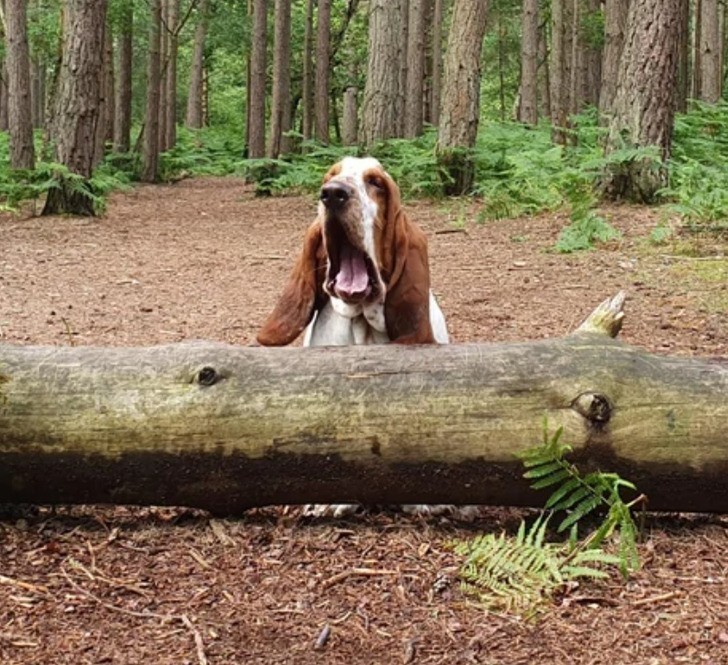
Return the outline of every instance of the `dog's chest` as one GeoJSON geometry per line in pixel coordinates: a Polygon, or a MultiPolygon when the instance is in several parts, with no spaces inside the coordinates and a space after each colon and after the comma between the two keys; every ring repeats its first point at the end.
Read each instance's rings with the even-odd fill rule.
{"type": "Polygon", "coordinates": [[[365,305],[349,305],[338,299],[330,299],[322,309],[316,313],[314,318],[305,331],[304,346],[333,346],[356,345],[388,343],[390,341],[386,331],[383,303],[373,303],[365,305]]]}

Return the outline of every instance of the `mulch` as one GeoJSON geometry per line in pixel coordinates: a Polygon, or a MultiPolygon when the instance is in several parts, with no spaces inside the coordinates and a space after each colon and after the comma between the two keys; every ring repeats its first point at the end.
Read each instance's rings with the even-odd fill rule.
{"type": "MultiPolygon", "coordinates": [[[[342,520],[303,518],[297,508],[271,507],[224,520],[190,509],[91,506],[59,507],[7,507],[0,518],[0,663],[9,664],[396,663],[728,663],[728,515],[647,514],[640,547],[644,567],[625,582],[617,574],[605,582],[588,582],[569,590],[539,622],[484,611],[461,593],[456,578],[457,562],[447,543],[476,533],[516,529],[524,510],[487,508],[475,522],[409,516],[392,511],[370,512],[342,520]]],[[[280,289],[316,205],[311,196],[258,199],[240,180],[209,178],[135,189],[112,197],[107,214],[99,219],[0,217],[0,341],[25,344],[148,345],[195,338],[249,345],[280,289]]],[[[510,341],[566,335],[600,302],[623,288],[628,294],[623,340],[655,352],[686,356],[728,357],[728,243],[710,235],[680,239],[657,248],[646,239],[664,212],[635,207],[608,208],[604,214],[623,236],[593,251],[564,256],[549,251],[568,217],[563,213],[477,224],[478,203],[417,201],[406,207],[429,234],[433,283],[455,341],[510,341]]]]}

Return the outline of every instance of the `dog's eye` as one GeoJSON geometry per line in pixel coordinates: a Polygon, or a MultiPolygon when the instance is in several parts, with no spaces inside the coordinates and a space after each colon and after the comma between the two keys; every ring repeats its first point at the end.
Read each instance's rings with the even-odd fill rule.
{"type": "Polygon", "coordinates": [[[370,185],[378,189],[383,189],[384,185],[383,180],[378,176],[374,175],[370,175],[366,177],[365,182],[370,185]]]}

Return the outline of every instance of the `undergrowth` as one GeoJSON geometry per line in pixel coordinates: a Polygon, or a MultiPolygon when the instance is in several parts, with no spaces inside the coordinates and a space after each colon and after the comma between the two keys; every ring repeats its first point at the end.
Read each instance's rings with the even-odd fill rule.
{"type": "Polygon", "coordinates": [[[464,559],[460,569],[463,590],[490,609],[514,612],[531,618],[543,611],[554,596],[580,578],[602,579],[608,577],[608,568],[616,565],[625,578],[640,565],[637,547],[638,532],[630,510],[641,497],[627,504],[620,495],[624,489],[635,491],[635,486],[613,473],[595,472],[584,475],[565,457],[572,449],[560,441],[562,429],[549,438],[545,424],[543,445],[528,450],[520,456],[527,470],[523,476],[532,480],[532,489],[552,489],[544,509],[529,528],[523,520],[516,536],[488,534],[453,543],[453,550],[464,559]],[[555,542],[547,541],[547,530],[553,518],[560,515],[556,534],[568,533],[567,539],[555,542]],[[599,512],[603,515],[595,527],[583,534],[587,516],[592,518],[599,512]]]}
{"type": "MultiPolygon", "coordinates": [[[[602,149],[604,129],[599,127],[594,109],[573,117],[566,147],[552,144],[549,124],[530,127],[518,123],[483,121],[472,156],[476,170],[474,197],[481,203],[477,222],[530,215],[561,209],[570,210],[570,221],[553,248],[560,252],[578,251],[617,237],[617,233],[598,213],[599,200],[595,187],[599,175],[616,164],[652,155],[648,150],[620,150],[605,158],[602,149]]],[[[224,126],[194,131],[179,127],[176,147],[160,156],[160,179],[165,182],[196,175],[240,175],[255,183],[257,192],[262,195],[315,192],[329,166],[346,154],[357,154],[359,149],[304,141],[294,133],[290,139],[303,150],[284,159],[244,159],[241,128],[224,126]]],[[[669,165],[669,184],[660,194],[669,205],[668,214],[681,218],[687,230],[728,235],[728,102],[712,106],[695,103],[689,113],[676,116],[672,156],[669,165]]],[[[435,157],[436,130],[430,128],[416,140],[389,140],[375,146],[370,153],[380,159],[398,183],[405,197],[441,198],[448,176],[435,157]]],[[[15,210],[21,201],[42,198],[64,170],[60,165],[40,161],[35,171],[14,171],[8,168],[8,142],[6,133],[0,133],[0,207],[15,210]]],[[[101,205],[107,192],[137,180],[141,165],[138,153],[108,155],[90,183],[90,190],[101,205]]]]}

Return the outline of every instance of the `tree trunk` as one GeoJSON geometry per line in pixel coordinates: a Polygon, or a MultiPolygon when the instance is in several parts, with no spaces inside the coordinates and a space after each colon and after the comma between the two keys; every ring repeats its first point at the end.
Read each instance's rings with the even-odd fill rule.
{"type": "Polygon", "coordinates": [[[123,4],[118,42],[119,57],[118,62],[118,73],[114,129],[114,150],[124,153],[130,151],[130,140],[132,105],[132,68],[133,46],[133,2],[123,4]]]}
{"type": "Polygon", "coordinates": [[[406,59],[407,67],[404,122],[404,138],[414,138],[421,135],[423,131],[423,99],[425,72],[425,0],[409,0],[408,34],[406,59]]]}
{"type": "Polygon", "coordinates": [[[177,72],[178,50],[178,33],[180,29],[179,0],[168,0],[168,55],[166,71],[165,111],[165,127],[164,150],[170,150],[175,146],[177,135],[177,72]]]}
{"type": "Polygon", "coordinates": [[[0,131],[8,131],[9,127],[9,110],[8,87],[8,80],[7,63],[6,59],[3,59],[0,71],[0,131]]]}
{"type": "Polygon", "coordinates": [[[30,59],[31,75],[32,124],[34,128],[42,128],[44,123],[45,81],[45,67],[43,62],[38,57],[30,59]]]}
{"type": "Polygon", "coordinates": [[[203,127],[203,87],[204,53],[208,25],[207,6],[207,0],[201,0],[197,6],[198,18],[194,40],[187,105],[186,119],[185,123],[188,128],[199,129],[203,127]]]}
{"type": "Polygon", "coordinates": [[[488,3],[484,1],[475,3],[468,0],[455,0],[445,61],[444,73],[443,98],[436,150],[438,161],[448,174],[449,180],[445,185],[446,194],[461,195],[471,190],[474,179],[474,162],[471,154],[476,140],[479,121],[481,66],[481,50],[486,26],[488,3]]]}
{"type": "Polygon", "coordinates": [[[398,43],[398,52],[397,59],[399,76],[395,111],[397,121],[397,128],[394,137],[403,137],[405,129],[405,114],[408,71],[408,44],[410,0],[398,0],[400,9],[399,21],[400,31],[400,35],[398,43]]]}
{"type": "Polygon", "coordinates": [[[166,127],[167,115],[167,103],[169,60],[169,14],[170,4],[175,0],[160,0],[161,4],[160,39],[160,71],[159,100],[158,121],[159,125],[158,132],[158,151],[162,152],[166,150],[166,143],[167,131],[166,127]]]}
{"type": "Polygon", "coordinates": [[[678,77],[676,89],[675,106],[677,112],[681,113],[685,113],[688,107],[689,87],[690,21],[690,0],[680,0],[680,8],[681,12],[680,21],[680,40],[678,70],[678,77]]]}
{"type": "Polygon", "coordinates": [[[150,0],[150,16],[149,39],[147,70],[147,88],[144,133],[143,167],[140,179],[145,182],[156,182],[158,175],[159,147],[160,88],[161,82],[160,73],[161,13],[161,0],[150,0]]]}
{"type": "Polygon", "coordinates": [[[330,62],[329,58],[330,36],[331,0],[318,0],[316,56],[315,85],[315,91],[314,106],[316,139],[320,142],[325,144],[329,143],[329,74],[330,62]]]}
{"type": "Polygon", "coordinates": [[[633,2],[630,8],[627,35],[622,56],[617,93],[615,98],[606,149],[607,154],[625,148],[644,148],[652,146],[659,150],[658,160],[647,157],[621,161],[609,166],[602,182],[604,192],[608,198],[650,203],[656,199],[657,193],[666,183],[666,171],[664,165],[670,154],[674,115],[680,28],[680,0],[661,0],[653,2],[633,2]]]}
{"type": "Polygon", "coordinates": [[[32,106],[30,80],[30,65],[27,28],[26,0],[6,0],[6,59],[8,75],[8,121],[10,140],[10,167],[20,169],[33,169],[35,164],[35,153],[33,139],[32,106]]]}
{"type": "Polygon", "coordinates": [[[313,20],[315,0],[306,0],[306,5],[305,28],[303,50],[302,111],[302,132],[304,140],[310,140],[313,135],[313,121],[314,117],[313,102],[314,75],[313,50],[313,20]]]}
{"type": "Polygon", "coordinates": [[[434,6],[432,24],[432,70],[431,93],[431,116],[430,120],[432,125],[436,127],[439,125],[441,103],[442,85],[443,53],[443,0],[434,0],[434,6]]]}
{"type": "Polygon", "coordinates": [[[534,125],[538,123],[537,81],[538,59],[538,0],[523,0],[522,19],[521,69],[520,100],[518,118],[520,122],[534,125]]]}
{"type": "Polygon", "coordinates": [[[266,48],[267,26],[267,0],[253,0],[253,30],[250,66],[250,90],[248,152],[248,158],[261,158],[265,156],[265,105],[266,83],[266,48]]]}
{"type": "Polygon", "coordinates": [[[271,122],[268,151],[268,156],[274,159],[278,158],[282,151],[283,134],[291,129],[286,120],[290,121],[290,115],[287,111],[290,107],[291,102],[290,95],[291,21],[291,0],[275,0],[275,11],[273,69],[271,122]]]}
{"type": "Polygon", "coordinates": [[[538,83],[538,102],[541,116],[551,119],[550,77],[549,72],[549,64],[547,40],[548,26],[548,21],[544,20],[539,24],[538,43],[538,66],[539,70],[538,83]]]}
{"type": "Polygon", "coordinates": [[[606,303],[575,333],[560,339],[514,344],[424,346],[414,349],[388,345],[310,349],[259,349],[197,342],[144,349],[0,346],[0,502],[65,503],[119,503],[196,506],[220,514],[239,514],[244,508],[273,504],[360,502],[365,504],[422,503],[540,505],[545,496],[530,490],[516,454],[541,443],[545,418],[550,433],[563,426],[563,440],[575,448],[571,457],[582,469],[615,472],[634,482],[654,510],[728,512],[728,440],[724,434],[728,413],[728,363],[653,355],[611,339],[619,327],[617,299],[606,303]]]}
{"type": "Polygon", "coordinates": [[[104,47],[102,61],[99,107],[99,118],[96,129],[94,156],[94,167],[98,165],[104,158],[107,140],[113,137],[114,103],[113,45],[113,37],[111,31],[111,22],[107,20],[104,29],[104,47]]]}
{"type": "Polygon", "coordinates": [[[606,0],[605,7],[605,41],[603,51],[601,86],[599,101],[599,111],[602,124],[608,124],[611,114],[619,82],[620,66],[620,60],[624,46],[627,24],[627,18],[629,11],[630,0],[606,0]]]}
{"type": "MultiPolygon", "coordinates": [[[[53,117],[52,138],[55,145],[55,160],[86,181],[91,177],[94,164],[96,129],[100,119],[100,105],[106,9],[106,0],[70,0],[65,6],[63,32],[63,50],[53,117]]],[[[49,191],[42,214],[47,215],[63,213],[90,215],[95,214],[93,198],[76,182],[60,177],[59,186],[49,191]]]]}
{"type": "Polygon", "coordinates": [[[702,24],[702,0],[694,0],[693,33],[693,44],[692,87],[692,99],[701,99],[702,68],[701,64],[702,24]]]}
{"type": "Polygon", "coordinates": [[[555,143],[563,144],[567,142],[569,122],[569,112],[571,108],[572,49],[572,0],[552,0],[552,39],[550,80],[552,85],[550,93],[553,129],[553,139],[555,143]]]}
{"type": "Polygon", "coordinates": [[[701,0],[700,59],[700,99],[711,104],[716,104],[721,98],[722,73],[721,68],[721,43],[719,5],[718,0],[701,0]]]}
{"type": "Polygon", "coordinates": [[[343,118],[342,141],[345,146],[353,146],[357,145],[358,131],[357,87],[349,86],[345,92],[343,110],[343,118]]]}
{"type": "Polygon", "coordinates": [[[369,14],[368,43],[368,62],[363,104],[362,125],[362,141],[368,151],[377,142],[397,136],[398,118],[396,113],[400,73],[399,68],[392,67],[392,63],[399,62],[401,28],[399,24],[401,9],[399,0],[371,0],[369,14]]]}

